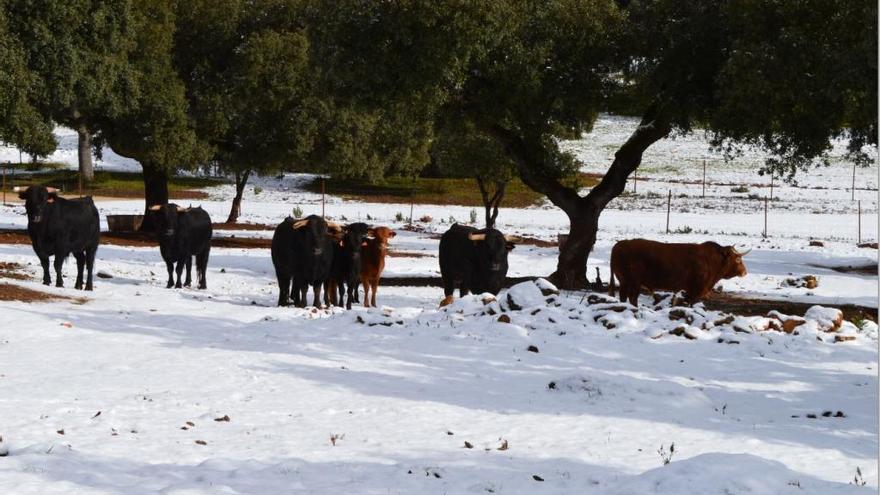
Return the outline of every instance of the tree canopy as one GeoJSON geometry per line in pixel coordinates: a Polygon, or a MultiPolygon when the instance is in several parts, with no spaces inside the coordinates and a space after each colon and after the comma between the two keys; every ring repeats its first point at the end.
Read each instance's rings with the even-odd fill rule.
{"type": "Polygon", "coordinates": [[[148,203],[167,200],[160,183],[167,171],[215,161],[234,171],[290,169],[372,179],[391,174],[414,176],[430,162],[430,150],[462,163],[509,166],[527,186],[543,194],[570,217],[570,232],[553,279],[565,287],[584,284],[587,257],[595,241],[599,214],[619,194],[651,145],[675,132],[707,132],[716,147],[731,155],[750,145],[772,154],[763,170],[787,177],[825,161],[836,140],[847,139],[850,159],[864,165],[877,145],[877,3],[846,0],[805,0],[682,2],[675,0],[505,0],[491,3],[456,0],[409,0],[394,2],[351,0],[267,0],[63,2],[1,0],[0,37],[0,103],[0,136],[38,151],[52,147],[47,130],[50,120],[73,125],[75,116],[88,116],[88,126],[122,155],[138,159],[144,166],[148,203]],[[622,108],[642,119],[630,137],[621,143],[600,183],[587,192],[565,180],[581,166],[558,146],[560,139],[587,136],[599,112],[622,108]]]}
{"type": "Polygon", "coordinates": [[[20,40],[10,29],[6,0],[0,0],[0,141],[14,143],[22,150],[35,156],[44,156],[52,152],[56,145],[49,118],[33,104],[39,83],[41,78],[28,67],[26,52],[20,40]]]}

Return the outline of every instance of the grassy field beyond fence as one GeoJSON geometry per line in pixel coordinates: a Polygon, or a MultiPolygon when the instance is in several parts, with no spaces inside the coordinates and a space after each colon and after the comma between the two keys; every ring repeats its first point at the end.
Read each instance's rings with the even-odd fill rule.
{"type": "MultiPolygon", "coordinates": [[[[471,206],[482,206],[482,200],[476,180],[469,178],[420,178],[390,177],[373,183],[356,179],[341,179],[327,178],[325,184],[325,194],[367,202],[390,203],[406,203],[471,206]]],[[[518,179],[513,179],[508,185],[501,207],[527,207],[540,203],[545,197],[530,189],[518,179]]],[[[592,176],[582,175],[577,178],[579,187],[593,187],[599,180],[592,176]]],[[[306,184],[306,189],[315,193],[321,193],[321,178],[306,184]]]]}
{"type": "MultiPolygon", "coordinates": [[[[89,184],[83,184],[83,195],[125,198],[144,198],[143,178],[141,173],[106,171],[95,171],[95,181],[89,184]]],[[[77,195],[79,185],[79,173],[75,170],[68,170],[53,169],[36,173],[17,170],[13,178],[11,172],[7,170],[6,179],[6,189],[9,193],[13,185],[17,186],[40,185],[61,188],[65,195],[77,195]]],[[[169,195],[171,199],[197,199],[208,197],[205,193],[197,189],[218,185],[228,182],[220,179],[212,178],[180,176],[174,176],[169,179],[169,195]]]]}

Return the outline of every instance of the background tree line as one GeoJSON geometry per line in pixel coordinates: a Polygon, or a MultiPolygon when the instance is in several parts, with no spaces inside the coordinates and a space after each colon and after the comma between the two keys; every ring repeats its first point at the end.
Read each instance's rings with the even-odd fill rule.
{"type": "Polygon", "coordinates": [[[167,179],[175,171],[215,165],[235,178],[237,194],[229,219],[235,221],[249,176],[289,170],[374,179],[389,175],[413,176],[424,170],[478,178],[487,201],[487,224],[493,223],[492,201],[514,175],[563,210],[570,219],[570,233],[551,278],[562,287],[582,287],[601,212],[620,193],[652,144],[675,133],[708,132],[716,146],[733,156],[744,146],[758,146],[772,154],[763,170],[787,176],[826,161],[833,139],[848,138],[850,159],[865,165],[869,147],[877,147],[877,4],[858,0],[693,1],[659,0],[511,0],[492,2],[453,0],[403,0],[387,2],[360,0],[43,0],[0,0],[0,139],[38,157],[54,150],[53,125],[76,129],[80,139],[80,172],[87,180],[91,175],[91,149],[99,154],[104,145],[142,164],[146,205],[168,202],[167,179]],[[603,110],[636,115],[641,124],[621,143],[605,176],[586,192],[570,181],[579,164],[558,148],[558,140],[582,136],[603,110]]]}

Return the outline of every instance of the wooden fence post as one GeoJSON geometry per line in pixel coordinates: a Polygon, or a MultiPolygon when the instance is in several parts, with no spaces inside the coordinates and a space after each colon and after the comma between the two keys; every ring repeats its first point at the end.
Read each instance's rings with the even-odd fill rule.
{"type": "Polygon", "coordinates": [[[773,198],[773,191],[775,178],[775,174],[771,174],[770,193],[770,200],[774,199],[773,198]]]}
{"type": "Polygon", "coordinates": [[[633,180],[634,178],[633,185],[633,194],[636,194],[637,190],[638,171],[637,167],[634,171],[633,180]]]}
{"type": "Polygon", "coordinates": [[[767,226],[768,211],[769,201],[767,197],[765,197],[765,202],[764,200],[765,205],[764,212],[764,227],[763,236],[764,238],[768,237],[768,224],[767,226]]]}
{"type": "Polygon", "coordinates": [[[5,206],[6,202],[6,168],[4,165],[2,173],[2,193],[3,197],[2,202],[5,206]]]}
{"type": "Polygon", "coordinates": [[[668,192],[667,209],[666,228],[666,232],[668,235],[669,231],[670,214],[671,208],[671,190],[669,190],[668,192]]]}
{"type": "Polygon", "coordinates": [[[706,161],[704,158],[703,163],[703,169],[702,190],[702,198],[705,199],[706,195],[706,161]]]}
{"type": "Polygon", "coordinates": [[[861,212],[860,199],[858,202],[858,244],[861,244],[861,212]]]}
{"type": "Polygon", "coordinates": [[[322,197],[321,201],[322,205],[322,218],[325,218],[325,179],[326,178],[322,177],[321,182],[321,197],[322,197]]]}
{"type": "Polygon", "coordinates": [[[852,182],[851,195],[851,200],[855,200],[855,191],[856,171],[856,166],[854,163],[853,168],[852,182]]]}

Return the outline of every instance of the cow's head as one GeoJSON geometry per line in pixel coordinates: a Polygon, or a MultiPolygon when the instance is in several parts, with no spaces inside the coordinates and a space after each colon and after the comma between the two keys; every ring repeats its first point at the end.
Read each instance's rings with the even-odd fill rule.
{"type": "Polygon", "coordinates": [[[396,236],[396,232],[388,227],[381,226],[379,227],[373,227],[368,230],[367,235],[368,237],[377,239],[381,245],[385,246],[392,238],[396,236]]]}
{"type": "Polygon", "coordinates": [[[722,258],[721,277],[727,279],[737,277],[741,277],[747,275],[747,271],[742,258],[752,250],[750,249],[743,252],[737,251],[734,246],[723,246],[721,249],[722,258]]]}
{"type": "Polygon", "coordinates": [[[367,224],[358,222],[347,225],[343,230],[344,244],[351,248],[352,255],[359,255],[362,245],[370,230],[367,224]]]}
{"type": "MultiPolygon", "coordinates": [[[[321,217],[316,215],[311,215],[303,219],[294,221],[292,225],[293,229],[300,235],[300,244],[305,250],[305,252],[317,257],[324,254],[324,249],[328,247],[328,222],[321,217]]],[[[333,226],[333,230],[340,229],[337,224],[329,223],[333,226]]]]}
{"type": "Polygon", "coordinates": [[[157,231],[160,237],[169,238],[174,237],[178,229],[179,217],[183,214],[189,211],[189,208],[185,208],[172,203],[150,206],[149,210],[154,217],[157,227],[157,231]]]}
{"type": "Polygon", "coordinates": [[[40,224],[45,219],[49,209],[54,203],[57,198],[58,189],[52,187],[32,186],[25,188],[16,186],[12,189],[19,194],[19,198],[25,201],[25,207],[29,224],[40,224]]]}
{"type": "Polygon", "coordinates": [[[497,295],[502,286],[508,270],[508,252],[514,248],[515,238],[506,236],[496,229],[486,229],[470,233],[468,237],[474,244],[476,251],[478,275],[478,283],[482,287],[475,287],[475,290],[492,292],[497,295]]]}

